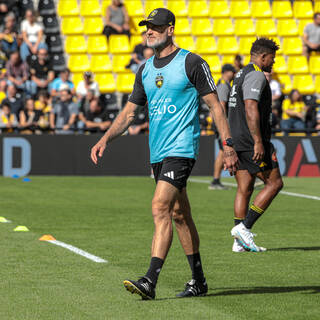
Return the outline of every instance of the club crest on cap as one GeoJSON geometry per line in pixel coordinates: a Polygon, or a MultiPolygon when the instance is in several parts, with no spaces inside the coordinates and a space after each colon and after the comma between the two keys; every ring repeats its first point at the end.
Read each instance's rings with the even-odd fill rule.
{"type": "Polygon", "coordinates": [[[158,12],[158,10],[154,10],[150,13],[149,17],[154,17],[158,12]]]}
{"type": "Polygon", "coordinates": [[[161,88],[163,84],[164,79],[162,75],[160,74],[159,74],[156,76],[155,83],[158,88],[161,88]]]}

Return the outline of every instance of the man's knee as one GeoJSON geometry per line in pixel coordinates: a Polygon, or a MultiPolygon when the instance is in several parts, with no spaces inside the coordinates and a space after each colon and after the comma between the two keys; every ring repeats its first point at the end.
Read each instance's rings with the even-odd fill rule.
{"type": "Polygon", "coordinates": [[[154,198],[152,201],[152,212],[154,220],[157,220],[170,219],[170,202],[168,201],[157,198],[154,198]]]}
{"type": "Polygon", "coordinates": [[[278,178],[272,181],[267,181],[266,186],[267,187],[274,191],[276,193],[278,193],[283,187],[283,182],[281,178],[282,177],[278,178]]]}

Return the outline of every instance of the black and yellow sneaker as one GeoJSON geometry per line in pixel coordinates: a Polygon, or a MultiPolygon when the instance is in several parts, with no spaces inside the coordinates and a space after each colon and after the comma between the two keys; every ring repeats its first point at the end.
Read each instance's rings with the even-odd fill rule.
{"type": "Polygon", "coordinates": [[[126,289],[132,293],[132,294],[135,293],[141,296],[143,300],[151,300],[155,299],[155,289],[153,285],[150,280],[144,277],[143,277],[138,280],[139,281],[126,280],[123,282],[126,289]]]}
{"type": "Polygon", "coordinates": [[[187,297],[204,296],[207,294],[208,288],[205,278],[203,281],[201,281],[193,279],[186,283],[186,285],[185,290],[176,295],[178,297],[182,297],[180,298],[187,297]]]}

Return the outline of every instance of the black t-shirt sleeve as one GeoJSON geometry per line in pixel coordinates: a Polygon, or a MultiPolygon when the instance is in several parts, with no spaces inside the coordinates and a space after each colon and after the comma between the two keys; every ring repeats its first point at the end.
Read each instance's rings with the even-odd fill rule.
{"type": "Polygon", "coordinates": [[[133,90],[128,100],[129,101],[135,104],[143,106],[145,105],[147,101],[147,97],[143,86],[142,79],[142,73],[145,66],[145,64],[143,64],[139,69],[136,75],[135,81],[134,85],[133,90]]]}
{"type": "Polygon", "coordinates": [[[187,75],[190,81],[195,87],[201,96],[204,96],[210,93],[216,92],[216,86],[212,77],[209,66],[206,61],[199,56],[193,53],[189,53],[186,58],[185,66],[187,75]]]}

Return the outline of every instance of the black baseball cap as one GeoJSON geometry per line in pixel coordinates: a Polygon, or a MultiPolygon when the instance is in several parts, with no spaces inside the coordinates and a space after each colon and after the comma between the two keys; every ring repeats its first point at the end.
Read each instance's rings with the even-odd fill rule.
{"type": "Polygon", "coordinates": [[[234,73],[236,73],[236,71],[233,65],[231,64],[226,64],[224,65],[223,65],[222,69],[222,73],[226,72],[231,71],[234,73]]]}
{"type": "Polygon", "coordinates": [[[175,25],[175,16],[170,10],[163,8],[157,8],[152,11],[146,19],[139,22],[139,26],[143,26],[147,24],[149,22],[153,24],[158,26],[163,25],[175,25]]]}

